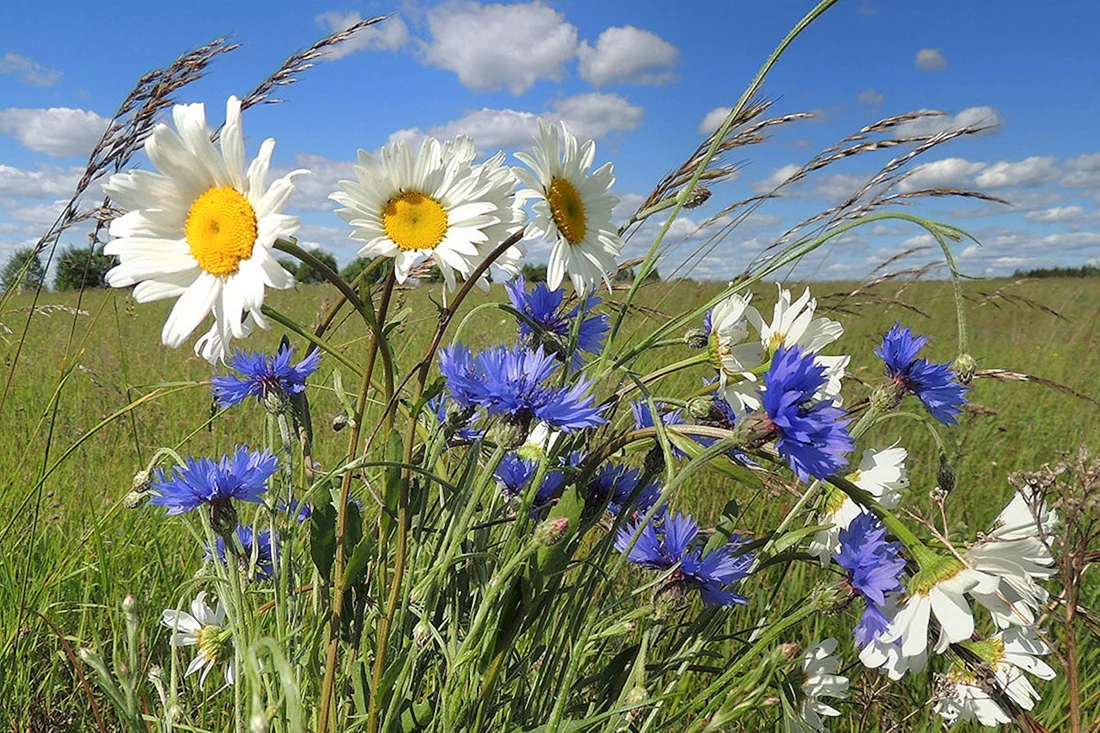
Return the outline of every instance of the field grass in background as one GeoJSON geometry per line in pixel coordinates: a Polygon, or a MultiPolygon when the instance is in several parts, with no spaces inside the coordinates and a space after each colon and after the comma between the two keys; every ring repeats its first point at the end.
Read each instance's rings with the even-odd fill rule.
{"type": "MultiPolygon", "coordinates": [[[[117,607],[128,592],[137,598],[149,645],[167,646],[166,634],[156,625],[162,609],[175,605],[202,552],[181,527],[153,507],[131,512],[121,506],[133,476],[159,446],[174,446],[186,455],[219,455],[238,443],[261,444],[262,436],[245,410],[216,413],[207,383],[212,369],[189,349],[169,350],[158,341],[168,305],[136,305],[124,291],[89,291],[82,296],[44,292],[38,304],[66,306],[35,315],[13,376],[0,434],[0,470],[3,513],[0,534],[0,625],[5,660],[0,669],[0,722],[5,730],[87,730],[96,728],[88,700],[66,652],[120,634],[117,607]],[[143,396],[147,401],[97,429],[97,425],[143,396]]],[[[945,433],[959,476],[948,502],[959,536],[984,529],[1011,496],[1006,473],[1033,469],[1083,445],[1100,452],[1100,406],[1043,385],[977,379],[961,427],[945,433]]],[[[1093,279],[1046,279],[1032,282],[984,281],[966,284],[972,353],[981,369],[1002,368],[1047,379],[1100,398],[1100,290],[1093,279]]],[[[851,378],[873,382],[882,376],[873,349],[896,319],[931,338],[924,355],[946,362],[955,356],[954,302],[948,282],[916,283],[901,296],[915,311],[890,302],[896,285],[844,298],[855,286],[817,283],[812,289],[829,316],[844,323],[845,335],[829,352],[852,354],[851,378]]],[[[710,472],[677,502],[709,521],[733,497],[745,513],[745,526],[769,526],[758,517],[779,517],[797,497],[793,487],[764,494],[710,472]]],[[[682,282],[647,285],[625,332],[642,335],[666,317],[701,305],[721,289],[721,284],[682,282]]],[[[886,447],[904,431],[911,456],[909,503],[927,510],[938,464],[934,443],[907,424],[887,420],[860,447],[886,447]]],[[[401,291],[391,313],[410,308],[396,343],[402,372],[426,349],[442,295],[438,285],[401,291]]],[[[336,361],[329,358],[312,380],[311,405],[319,460],[326,468],[335,464],[344,441],[324,437],[340,407],[331,386],[336,361]]],[[[821,572],[799,565],[781,581],[766,574],[744,586],[759,613],[773,596],[781,603],[799,598],[821,579],[821,572]]],[[[267,303],[302,323],[313,324],[334,292],[325,285],[267,293],[267,303]]],[[[474,346],[513,339],[514,320],[500,309],[479,308],[456,336],[474,346]]],[[[18,296],[0,319],[13,333],[0,332],[0,357],[9,375],[31,299],[18,296]]],[[[1100,642],[1088,638],[1082,661],[1087,720],[1100,714],[1100,642]]],[[[653,395],[686,396],[712,373],[703,367],[653,384],[653,395]]],[[[1044,697],[1036,716],[1055,731],[1063,704],[1061,677],[1038,688],[1044,697]]],[[[333,338],[357,364],[367,342],[361,324],[349,319],[333,338]]],[[[931,675],[889,689],[902,697],[898,709],[911,711],[928,698],[931,675]]],[[[880,730],[882,720],[861,721],[867,703],[857,697],[834,727],[838,730],[880,730]]],[[[274,349],[283,331],[277,327],[240,343],[249,349],[274,349]]],[[[928,706],[900,730],[931,730],[940,724],[928,706]]],[[[666,347],[677,354],[648,354],[638,373],[688,354],[685,347],[666,347]]],[[[848,621],[822,618],[817,634],[846,638],[848,621]]],[[[774,286],[758,286],[753,301],[769,316],[774,286]]],[[[471,297],[464,312],[505,297],[497,285],[489,294],[471,297]]],[[[1088,607],[1100,607],[1100,592],[1094,579],[1082,599],[1088,607]]],[[[866,690],[883,687],[874,674],[863,674],[866,690]]],[[[858,387],[847,392],[852,403],[867,393],[858,387]]]]}

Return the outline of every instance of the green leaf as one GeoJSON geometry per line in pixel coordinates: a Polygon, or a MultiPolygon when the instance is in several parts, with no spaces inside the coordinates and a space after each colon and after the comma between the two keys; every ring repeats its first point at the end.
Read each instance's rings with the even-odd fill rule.
{"type": "Polygon", "coordinates": [[[373,536],[366,535],[365,540],[356,544],[351,554],[345,573],[345,587],[350,587],[358,583],[362,578],[370,558],[374,551],[377,543],[373,536]]]}
{"type": "MultiPolygon", "coordinates": [[[[762,488],[763,484],[751,469],[737,464],[722,455],[705,463],[705,468],[718,473],[739,483],[746,484],[752,487],[762,488]]],[[[673,445],[694,459],[706,448],[687,437],[667,431],[668,438],[673,445]]]]}
{"type": "Polygon", "coordinates": [[[331,580],[331,573],[335,558],[336,537],[335,539],[336,511],[332,504],[330,487],[316,492],[310,519],[310,554],[315,566],[322,577],[327,582],[331,580]]]}
{"type": "Polygon", "coordinates": [[[704,550],[704,554],[721,547],[728,543],[731,537],[737,533],[736,519],[741,515],[739,506],[735,499],[729,499],[715,525],[715,531],[708,540],[704,550]]]}
{"type": "Polygon", "coordinates": [[[772,549],[773,554],[779,554],[803,541],[803,540],[819,531],[829,528],[831,524],[810,526],[787,532],[777,540],[772,549]]]}
{"type": "MultiPolygon", "coordinates": [[[[393,526],[393,516],[389,513],[397,509],[400,498],[400,490],[402,469],[400,465],[389,465],[383,469],[383,500],[385,505],[381,519],[382,536],[387,537],[393,526]]],[[[404,446],[402,437],[396,429],[391,429],[387,442],[384,456],[386,461],[393,464],[400,464],[404,458],[404,446]]]]}

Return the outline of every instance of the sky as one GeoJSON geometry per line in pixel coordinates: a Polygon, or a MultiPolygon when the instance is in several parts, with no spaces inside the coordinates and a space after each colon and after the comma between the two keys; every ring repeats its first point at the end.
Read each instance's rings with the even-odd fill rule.
{"type": "MultiPolygon", "coordinates": [[[[227,36],[241,48],[217,58],[203,78],[178,92],[180,102],[204,102],[211,125],[222,122],[226,97],[245,94],[293,52],[363,17],[390,16],[339,47],[277,94],[284,102],[246,110],[243,123],[250,158],[267,136],[276,139],[275,174],[306,167],[288,211],[301,216],[300,242],[329,250],[344,264],[358,252],[327,196],[349,177],[357,148],[375,152],[388,141],[471,135],[482,155],[530,148],[538,119],[564,120],[572,133],[597,140],[596,164],[615,163],[618,221],[627,219],[663,175],[679,167],[739,96],[780,38],[813,6],[808,0],[656,2],[648,0],[553,0],[507,3],[347,0],[154,3],[131,1],[65,4],[8,0],[0,34],[0,261],[39,238],[70,195],[95,142],[139,76],[216,37],[227,36]]],[[[668,232],[673,251],[661,274],[729,280],[796,223],[843,200],[904,149],[904,145],[843,160],[785,188],[732,229],[712,219],[728,204],[769,190],[815,154],[881,118],[918,110],[945,111],[890,133],[933,132],[971,123],[987,130],[934,148],[915,159],[899,193],[930,187],[977,189],[1008,201],[1008,206],[971,199],[915,199],[904,211],[959,225],[976,238],[954,246],[959,267],[972,276],[1009,276],[1019,269],[1100,263],[1100,60],[1094,34],[1100,23],[1100,4],[1073,0],[1057,3],[842,0],[798,38],[773,70],[762,90],[772,116],[811,112],[812,116],[773,128],[769,140],[736,151],[734,179],[716,186],[707,207],[686,211],[668,232]],[[688,257],[702,246],[709,252],[704,259],[688,257]]],[[[937,259],[929,237],[909,223],[890,221],[862,226],[803,261],[793,275],[809,279],[858,279],[897,253],[923,247],[892,267],[915,267],[937,259]]],[[[630,239],[624,256],[644,254],[660,221],[659,217],[630,239]]],[[[531,261],[545,261],[550,247],[537,241],[530,246],[531,261]]],[[[66,233],[61,244],[86,244],[86,229],[66,233]]],[[[97,205],[95,185],[84,204],[97,205]]],[[[152,167],[140,154],[133,165],[152,167]]]]}

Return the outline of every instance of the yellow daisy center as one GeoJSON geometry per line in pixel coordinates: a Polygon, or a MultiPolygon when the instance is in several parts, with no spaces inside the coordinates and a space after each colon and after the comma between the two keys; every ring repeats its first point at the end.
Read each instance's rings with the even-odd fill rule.
{"type": "Polygon", "coordinates": [[[571,245],[577,245],[584,240],[587,230],[587,225],[584,202],[574,186],[567,178],[553,178],[549,189],[548,200],[554,221],[560,231],[571,245]]]}
{"type": "Polygon", "coordinates": [[[448,228],[448,214],[442,205],[432,197],[413,191],[408,191],[391,198],[382,209],[382,222],[387,235],[403,251],[433,249],[443,240],[448,228]]]}
{"type": "Polygon", "coordinates": [[[246,197],[231,187],[222,186],[209,189],[196,199],[189,210],[185,231],[190,251],[202,269],[214,275],[227,275],[237,272],[240,261],[251,257],[258,230],[256,214],[246,197]]]}

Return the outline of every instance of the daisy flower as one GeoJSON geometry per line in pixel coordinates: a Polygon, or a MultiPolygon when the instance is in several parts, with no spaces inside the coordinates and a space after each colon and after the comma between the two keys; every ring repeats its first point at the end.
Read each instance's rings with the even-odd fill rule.
{"type": "Polygon", "coordinates": [[[918,656],[925,653],[928,647],[928,630],[930,618],[933,613],[942,629],[934,650],[941,654],[950,643],[956,643],[969,638],[974,630],[974,619],[965,594],[975,591],[990,592],[996,589],[998,579],[973,571],[953,556],[940,556],[934,561],[929,561],[909,580],[906,597],[891,625],[890,629],[881,639],[886,642],[900,641],[901,653],[907,656],[918,656]]]}
{"type": "Polygon", "coordinates": [[[359,149],[355,181],[340,181],[340,190],[329,197],[343,206],[335,212],[353,227],[351,238],[366,242],[357,254],[369,257],[393,257],[396,281],[404,283],[414,265],[432,255],[450,290],[456,287],[456,273],[467,277],[486,254],[483,249],[489,239],[485,229],[512,217],[512,212],[500,210],[501,201],[491,194],[494,179],[478,174],[471,165],[470,144],[442,144],[434,138],[426,138],[415,155],[406,141],[394,141],[383,147],[379,158],[359,149]]]}
{"type": "Polygon", "coordinates": [[[113,175],[103,189],[127,213],[111,222],[110,233],[115,239],[106,245],[104,253],[119,256],[120,263],[107,273],[107,282],[114,287],[134,286],[133,296],[139,303],[178,297],[162,330],[162,343],[178,348],[211,312],[215,320],[212,332],[195,349],[213,362],[223,357],[231,338],[243,338],[250,329],[242,319],[248,314],[257,326],[268,328],[261,310],[265,288],[286,289],[294,286],[294,278],[280,266],[270,251],[276,239],[292,235],[299,226],[298,218],[280,213],[293,191],[292,177],[306,171],[295,171],[267,186],[266,181],[275,142],[269,138],[261,145],[259,154],[246,169],[239,99],[230,96],[218,148],[211,141],[203,104],[177,105],[173,108],[174,130],[166,124],[158,124],[145,144],[146,155],[160,172],[132,171],[113,175]]]}
{"type": "Polygon", "coordinates": [[[563,122],[560,127],[550,125],[540,119],[538,137],[533,156],[520,152],[514,155],[531,170],[517,167],[512,170],[526,188],[521,193],[533,201],[534,216],[525,235],[528,240],[543,237],[553,241],[546,277],[551,290],[559,289],[567,273],[577,292],[584,294],[596,288],[601,280],[610,285],[609,274],[615,270],[615,262],[624,246],[615,226],[611,222],[612,210],[619,200],[608,192],[614,183],[613,167],[610,162],[590,172],[595,156],[595,142],[589,139],[582,146],[566,129],[563,122]]]}
{"type": "MultiPolygon", "coordinates": [[[[774,357],[780,347],[800,347],[804,352],[813,353],[816,361],[823,368],[826,379],[814,397],[816,401],[831,399],[836,406],[840,406],[841,379],[850,360],[850,356],[825,356],[818,353],[844,333],[840,323],[822,317],[814,318],[817,304],[807,288],[802,296],[792,302],[792,293],[778,284],[778,293],[771,322],[767,322],[755,307],[744,307],[743,317],[759,334],[760,362],[766,364],[769,357],[774,357]]],[[[723,388],[726,398],[740,415],[760,408],[760,389],[751,373],[743,373],[740,380],[729,379],[733,374],[727,369],[723,369],[723,388]]],[[[748,347],[743,347],[741,353],[748,353],[748,347]]],[[[754,365],[749,361],[745,364],[751,369],[754,365]]]]}
{"type": "Polygon", "coordinates": [[[1040,698],[1025,672],[1046,680],[1054,679],[1055,671],[1039,657],[1050,653],[1050,647],[1038,637],[1031,628],[1022,627],[1005,630],[984,641],[964,641],[960,645],[991,670],[993,679],[980,674],[960,658],[939,680],[939,690],[933,708],[952,726],[960,722],[976,719],[981,725],[992,726],[1012,723],[1012,716],[1004,710],[991,693],[994,686],[1023,710],[1032,710],[1040,698]]]}
{"type": "Polygon", "coordinates": [[[615,547],[618,551],[627,553],[627,560],[647,568],[664,571],[677,568],[668,578],[668,588],[684,591],[697,590],[706,605],[724,607],[747,603],[747,598],[732,591],[733,585],[749,575],[754,557],[751,552],[740,552],[741,540],[736,536],[731,538],[729,543],[704,554],[702,548],[690,546],[699,533],[699,526],[691,516],[678,513],[674,516],[666,516],[660,523],[659,529],[653,521],[646,524],[634,545],[630,544],[641,520],[620,529],[616,537],[615,547]]]}
{"type": "Polygon", "coordinates": [[[884,361],[886,376],[891,380],[898,402],[907,392],[915,395],[933,418],[946,425],[956,424],[961,408],[966,402],[967,388],[959,383],[949,365],[930,362],[927,358],[917,358],[917,354],[927,342],[927,338],[914,336],[908,327],[902,327],[896,322],[875,352],[884,361]]]}
{"type": "Polygon", "coordinates": [[[995,521],[992,530],[963,555],[969,567],[993,579],[996,585],[992,592],[971,591],[970,595],[990,612],[996,624],[1002,628],[1012,625],[1031,625],[1035,620],[1035,613],[1048,599],[1049,593],[1034,581],[1050,578],[1053,574],[1054,557],[1046,540],[1058,523],[1057,515],[1038,497],[1025,498],[1025,494],[1017,492],[995,521]]]}
{"type": "Polygon", "coordinates": [[[757,377],[754,371],[763,364],[764,348],[758,339],[746,340],[750,336],[748,313],[757,311],[750,305],[751,295],[733,294],[709,311],[704,321],[704,328],[708,335],[708,356],[720,375],[720,388],[735,408],[735,412],[742,415],[749,411],[759,408],[757,377]]]}
{"type": "Polygon", "coordinates": [[[897,616],[899,593],[886,593],[884,605],[878,606],[868,606],[854,633],[856,645],[862,647],[859,656],[861,662],[870,669],[878,669],[894,681],[900,680],[907,672],[920,673],[927,665],[927,651],[907,656],[902,653],[900,642],[896,639],[887,641],[885,637],[897,616]]]}
{"type": "Polygon", "coordinates": [[[185,677],[201,670],[200,686],[204,685],[210,670],[218,664],[223,664],[226,683],[233,684],[235,680],[234,649],[232,630],[226,627],[226,611],[219,601],[213,610],[205,602],[206,592],[198,592],[190,607],[190,612],[167,608],[162,615],[161,624],[172,631],[170,642],[172,647],[197,646],[197,653],[185,671],[185,677]]]}
{"type": "Polygon", "coordinates": [[[800,700],[799,720],[788,720],[788,730],[822,732],[827,730],[821,720],[822,716],[835,717],[840,715],[839,711],[819,699],[823,697],[845,698],[849,687],[849,681],[846,677],[836,674],[839,670],[839,660],[834,654],[837,647],[837,639],[827,638],[806,650],[801,667],[801,684],[796,694],[800,700]]]}
{"type": "MultiPolygon", "coordinates": [[[[496,204],[498,223],[489,225],[483,229],[488,239],[487,243],[481,247],[482,258],[486,257],[506,239],[522,228],[527,220],[526,202],[528,198],[527,191],[516,191],[518,181],[511,168],[505,164],[506,158],[504,152],[498,152],[483,162],[473,166],[474,173],[489,187],[484,197],[496,204]]],[[[502,253],[492,264],[503,273],[505,281],[520,275],[526,252],[522,239],[502,253]]],[[[487,273],[476,283],[484,290],[489,290],[490,282],[487,273]]],[[[461,135],[458,140],[470,140],[461,135]]],[[[474,149],[471,140],[469,149],[474,149]]]]}
{"type": "Polygon", "coordinates": [[[240,376],[230,374],[212,377],[212,389],[216,402],[223,408],[239,404],[251,396],[263,403],[270,398],[279,403],[305,391],[305,380],[319,367],[321,358],[319,351],[314,351],[296,365],[291,365],[294,351],[293,347],[282,346],[272,357],[263,352],[243,352],[238,350],[227,361],[228,366],[238,372],[240,376]]]}
{"type": "Polygon", "coordinates": [[[847,463],[844,454],[855,448],[847,431],[848,420],[842,419],[845,413],[830,400],[814,402],[815,396],[826,382],[825,368],[816,362],[813,354],[796,347],[779,346],[764,379],[765,388],[762,400],[768,426],[776,437],[776,449],[801,481],[808,481],[810,477],[823,478],[836,473],[847,463]]]}
{"type": "MultiPolygon", "coordinates": [[[[907,452],[904,448],[894,446],[880,451],[866,449],[857,470],[847,475],[847,479],[876,498],[884,508],[891,509],[897,506],[900,501],[901,493],[909,484],[906,474],[905,463],[907,452]]],[[[819,558],[822,567],[826,567],[832,556],[840,550],[840,531],[848,527],[850,522],[861,513],[860,507],[840,490],[830,486],[826,491],[825,506],[818,518],[819,524],[833,524],[830,528],[818,531],[809,543],[808,553],[819,558]]]]}

